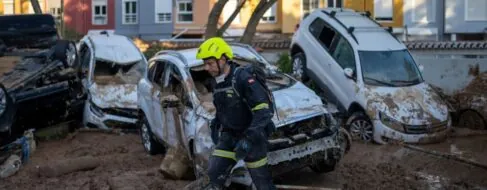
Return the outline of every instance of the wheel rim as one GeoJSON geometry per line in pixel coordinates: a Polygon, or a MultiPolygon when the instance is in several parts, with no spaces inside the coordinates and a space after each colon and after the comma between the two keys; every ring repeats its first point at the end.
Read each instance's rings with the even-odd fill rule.
{"type": "Polygon", "coordinates": [[[355,121],[351,123],[351,134],[353,138],[354,139],[358,140],[358,139],[362,140],[366,142],[370,142],[372,140],[373,132],[373,128],[369,121],[359,119],[361,120],[355,120],[355,121]]]}
{"type": "Polygon", "coordinates": [[[150,150],[151,145],[149,133],[146,124],[144,124],[141,126],[142,134],[142,138],[144,146],[149,152],[150,150]]]}
{"type": "Polygon", "coordinates": [[[300,58],[297,58],[293,60],[293,75],[298,78],[301,79],[303,74],[303,69],[302,62],[300,58]]]}
{"type": "Polygon", "coordinates": [[[464,127],[474,129],[482,129],[484,126],[485,125],[482,117],[477,114],[476,112],[468,110],[469,111],[466,111],[461,115],[459,123],[461,127],[464,127]]]}
{"type": "Polygon", "coordinates": [[[76,56],[75,49],[74,45],[70,43],[66,52],[66,61],[68,65],[68,66],[72,67],[74,64],[74,63],[76,56]]]}

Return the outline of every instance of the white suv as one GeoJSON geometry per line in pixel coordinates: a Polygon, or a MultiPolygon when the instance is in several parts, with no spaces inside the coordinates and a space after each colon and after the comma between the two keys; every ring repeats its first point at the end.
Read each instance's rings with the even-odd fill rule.
{"type": "Polygon", "coordinates": [[[391,28],[384,29],[367,14],[359,13],[349,9],[324,8],[315,10],[301,22],[299,27],[293,37],[290,50],[293,62],[293,74],[305,82],[314,82],[323,92],[325,99],[334,104],[347,115],[346,128],[357,138],[367,141],[373,141],[383,144],[392,139],[412,143],[433,142],[444,139],[451,122],[447,105],[429,85],[425,83],[421,72],[423,67],[417,65],[404,44],[391,34],[391,28]]]}

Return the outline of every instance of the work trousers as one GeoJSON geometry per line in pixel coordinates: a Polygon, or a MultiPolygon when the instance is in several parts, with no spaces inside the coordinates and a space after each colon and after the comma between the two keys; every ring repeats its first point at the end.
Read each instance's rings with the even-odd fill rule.
{"type": "MultiPolygon", "coordinates": [[[[208,173],[210,178],[210,181],[213,185],[221,187],[223,186],[231,170],[235,165],[237,161],[235,157],[234,149],[239,139],[236,135],[229,132],[222,132],[215,149],[212,155],[210,156],[208,173]]],[[[254,143],[251,145],[251,149],[248,155],[244,159],[246,166],[250,173],[253,182],[257,189],[262,190],[274,190],[275,186],[272,182],[272,176],[267,163],[267,154],[268,148],[265,138],[263,143],[254,143]]]]}

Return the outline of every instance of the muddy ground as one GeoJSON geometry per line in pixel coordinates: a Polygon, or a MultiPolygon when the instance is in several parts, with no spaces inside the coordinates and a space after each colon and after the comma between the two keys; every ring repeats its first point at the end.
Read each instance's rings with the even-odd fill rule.
{"type": "MultiPolygon", "coordinates": [[[[163,156],[150,156],[145,153],[138,135],[134,134],[119,135],[99,133],[86,132],[78,134],[72,138],[44,142],[40,142],[29,163],[16,174],[0,182],[0,189],[122,189],[180,189],[190,182],[165,179],[158,170],[163,156]],[[85,156],[89,155],[103,159],[101,165],[92,171],[81,171],[50,178],[37,176],[37,167],[55,160],[85,156]]],[[[348,189],[483,189],[487,189],[487,170],[443,158],[433,156],[392,145],[383,146],[372,144],[363,144],[355,142],[351,150],[333,173],[317,174],[308,169],[303,169],[276,179],[276,183],[348,189]]],[[[444,143],[424,146],[422,147],[434,150],[457,154],[473,159],[487,165],[487,136],[474,137],[450,139],[444,143]]]]}

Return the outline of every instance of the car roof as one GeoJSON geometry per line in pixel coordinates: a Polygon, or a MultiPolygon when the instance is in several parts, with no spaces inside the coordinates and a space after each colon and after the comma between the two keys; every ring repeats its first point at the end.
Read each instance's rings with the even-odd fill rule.
{"type": "Polygon", "coordinates": [[[369,51],[394,50],[401,50],[406,49],[406,46],[396,38],[388,31],[380,26],[376,21],[351,9],[323,8],[324,9],[315,10],[315,14],[319,14],[318,16],[323,18],[323,15],[328,23],[332,24],[332,26],[353,43],[355,43],[358,50],[369,51]],[[352,27],[354,28],[352,34],[349,34],[348,29],[352,27]],[[335,16],[331,16],[332,11],[335,11],[335,16]]]}
{"type": "MultiPolygon", "coordinates": [[[[231,43],[229,44],[232,49],[234,56],[237,56],[242,57],[248,59],[264,59],[250,48],[253,48],[244,44],[236,43],[231,43]]],[[[190,49],[186,49],[175,51],[180,55],[184,57],[185,58],[183,58],[187,65],[183,66],[185,67],[194,68],[192,67],[197,67],[203,65],[203,61],[200,59],[196,59],[196,55],[198,48],[188,48],[190,49]]],[[[261,61],[265,62],[265,59],[261,61]]],[[[167,51],[170,52],[172,51],[167,51]]]]}
{"type": "Polygon", "coordinates": [[[136,47],[130,39],[125,36],[113,34],[89,34],[89,37],[94,47],[95,53],[95,58],[97,59],[114,62],[118,64],[123,64],[121,65],[130,64],[139,61],[143,59],[143,57],[139,51],[138,47],[136,47]]]}

